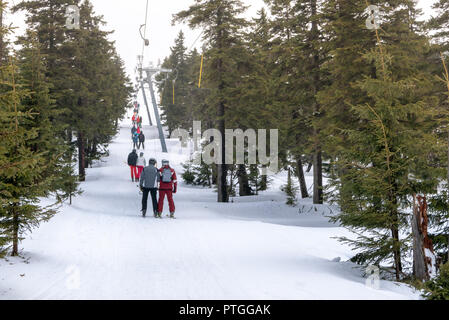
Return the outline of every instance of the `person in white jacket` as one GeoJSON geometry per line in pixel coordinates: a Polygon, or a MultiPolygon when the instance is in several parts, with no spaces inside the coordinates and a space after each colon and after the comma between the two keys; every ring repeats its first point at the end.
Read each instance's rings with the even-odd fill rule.
{"type": "Polygon", "coordinates": [[[140,178],[141,175],[143,170],[146,165],[146,160],[142,151],[140,154],[140,155],[137,160],[137,168],[138,172],[137,173],[137,177],[136,181],[139,182],[140,178]]]}

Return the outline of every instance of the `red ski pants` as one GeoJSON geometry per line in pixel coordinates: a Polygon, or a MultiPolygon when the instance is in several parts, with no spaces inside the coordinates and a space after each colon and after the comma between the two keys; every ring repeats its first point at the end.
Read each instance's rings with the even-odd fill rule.
{"type": "Polygon", "coordinates": [[[131,172],[131,178],[133,179],[137,179],[138,171],[137,172],[137,167],[135,166],[130,166],[131,172]]]}
{"type": "Polygon", "coordinates": [[[164,212],[163,211],[164,201],[166,195],[168,200],[169,204],[169,207],[170,213],[174,213],[175,211],[175,205],[173,199],[173,191],[171,190],[160,190],[159,192],[158,211],[160,213],[164,212]]]}
{"type": "Polygon", "coordinates": [[[142,172],[144,168],[143,166],[137,166],[137,179],[140,179],[142,172]]]}

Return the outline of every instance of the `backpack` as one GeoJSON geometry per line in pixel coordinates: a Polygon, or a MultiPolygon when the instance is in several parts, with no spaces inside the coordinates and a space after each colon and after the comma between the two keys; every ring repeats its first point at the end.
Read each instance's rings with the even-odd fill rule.
{"type": "Polygon", "coordinates": [[[164,168],[162,174],[162,182],[167,183],[171,183],[172,179],[172,173],[170,168],[164,168]]]}

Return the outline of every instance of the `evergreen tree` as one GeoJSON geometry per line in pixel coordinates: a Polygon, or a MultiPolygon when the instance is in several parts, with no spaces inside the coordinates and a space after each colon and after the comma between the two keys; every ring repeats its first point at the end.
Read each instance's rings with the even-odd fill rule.
{"type": "Polygon", "coordinates": [[[447,263],[442,266],[440,270],[440,274],[435,278],[425,284],[423,297],[429,300],[449,300],[449,263],[447,263]]]}
{"type": "Polygon", "coordinates": [[[436,105],[435,100],[431,97],[432,87],[430,76],[423,67],[425,53],[428,49],[427,40],[411,28],[409,14],[415,3],[407,2],[408,7],[385,7],[385,16],[392,25],[385,24],[386,36],[380,40],[376,48],[363,55],[367,63],[372,63],[376,73],[355,83],[355,86],[369,98],[369,102],[351,106],[351,111],[359,122],[358,126],[344,131],[348,143],[338,162],[338,167],[346,168],[341,176],[346,184],[350,184],[351,196],[340,197],[343,211],[334,219],[357,232],[358,240],[342,239],[360,250],[353,260],[362,263],[368,262],[378,264],[383,261],[392,261],[397,279],[401,277],[403,264],[402,260],[403,252],[407,247],[406,239],[400,240],[400,230],[409,229],[407,208],[410,207],[409,197],[415,193],[434,193],[438,184],[438,174],[429,162],[430,155],[438,153],[432,113],[436,105]]]}
{"type": "MultiPolygon", "coordinates": [[[[124,71],[123,63],[117,55],[111,42],[106,39],[110,33],[100,29],[104,24],[102,17],[94,15],[92,6],[89,1],[85,1],[80,5],[81,25],[79,30],[70,30],[65,27],[65,13],[68,5],[79,5],[80,1],[51,0],[22,2],[16,6],[14,10],[24,10],[27,15],[27,23],[30,29],[36,32],[42,47],[42,51],[46,58],[48,68],[47,77],[51,84],[50,93],[59,111],[54,118],[63,125],[55,127],[66,130],[59,135],[66,137],[67,145],[71,146],[73,142],[73,135],[76,134],[77,138],[79,181],[85,181],[85,168],[94,161],[107,154],[106,147],[116,132],[118,120],[124,116],[131,90],[129,83],[124,71]]],[[[62,172],[71,173],[71,169],[66,167],[62,172]]],[[[66,159],[71,159],[71,155],[67,155],[66,159]]]]}
{"type": "Polygon", "coordinates": [[[286,164],[289,150],[295,155],[303,198],[308,196],[307,189],[302,171],[302,159],[306,151],[313,155],[314,181],[313,199],[315,204],[323,204],[322,161],[322,143],[320,139],[318,121],[322,116],[322,111],[317,96],[326,80],[326,75],[322,70],[328,56],[325,44],[325,33],[319,31],[319,25],[321,21],[319,9],[322,2],[316,0],[305,1],[266,0],[272,16],[272,26],[271,30],[273,50],[273,69],[277,84],[272,93],[275,97],[272,105],[273,113],[283,110],[279,125],[281,132],[281,144],[284,148],[281,152],[281,157],[286,164]]]}
{"type": "Polygon", "coordinates": [[[204,30],[203,35],[203,39],[208,45],[206,57],[208,62],[208,67],[204,81],[207,85],[209,92],[207,99],[208,108],[212,108],[213,112],[209,112],[216,121],[217,128],[222,135],[221,148],[222,163],[217,165],[217,174],[218,202],[228,202],[229,200],[227,175],[228,169],[225,163],[226,150],[225,145],[225,133],[227,112],[232,106],[229,102],[231,90],[236,87],[236,82],[240,80],[233,71],[236,69],[238,54],[242,49],[241,37],[243,29],[246,25],[246,21],[239,17],[245,10],[240,0],[199,0],[187,10],[182,11],[175,15],[174,21],[182,22],[186,20],[191,28],[202,27],[204,30]]]}
{"type": "Polygon", "coordinates": [[[187,63],[187,49],[184,45],[185,37],[181,30],[175,41],[175,45],[171,49],[171,55],[166,59],[162,65],[163,68],[173,69],[173,71],[168,77],[163,74],[157,76],[157,80],[161,81],[161,85],[159,86],[159,90],[162,95],[162,117],[170,132],[178,128],[182,128],[187,130],[191,128],[193,122],[191,110],[192,106],[189,102],[189,98],[192,85],[188,85],[193,80],[190,76],[189,71],[189,67],[187,63]]]}
{"type": "Polygon", "coordinates": [[[0,134],[1,138],[0,145],[0,228],[3,234],[2,241],[12,245],[11,254],[16,257],[19,253],[19,242],[22,238],[24,233],[38,226],[40,222],[48,220],[56,212],[50,208],[43,208],[39,205],[41,197],[46,196],[51,188],[51,177],[45,176],[48,164],[45,154],[46,150],[34,151],[35,141],[39,136],[39,127],[29,127],[37,114],[20,103],[29,96],[30,92],[22,87],[17,83],[18,71],[15,60],[11,58],[9,65],[1,67],[2,94],[0,100],[0,134]]]}
{"type": "Polygon", "coordinates": [[[290,206],[295,206],[297,202],[297,196],[298,188],[292,178],[292,172],[291,174],[292,169],[289,167],[287,170],[288,173],[287,178],[287,184],[282,187],[282,191],[286,193],[287,197],[286,204],[290,206]]]}
{"type": "Polygon", "coordinates": [[[436,163],[444,166],[443,162],[445,157],[446,177],[446,191],[439,195],[434,196],[430,202],[430,206],[433,210],[431,217],[434,221],[437,228],[432,240],[434,241],[436,247],[441,254],[445,251],[445,260],[449,261],[449,226],[447,223],[449,208],[449,199],[447,196],[449,185],[449,124],[447,120],[449,105],[449,61],[448,57],[449,45],[449,16],[448,11],[449,5],[449,1],[445,0],[439,0],[433,6],[434,11],[438,14],[430,19],[427,26],[431,31],[433,44],[433,51],[431,57],[438,57],[441,59],[429,59],[429,65],[433,68],[432,72],[436,75],[437,82],[435,86],[435,95],[440,99],[439,103],[440,107],[438,111],[439,115],[438,119],[440,125],[438,131],[440,134],[441,144],[446,144],[446,149],[445,156],[436,157],[436,163]]]}

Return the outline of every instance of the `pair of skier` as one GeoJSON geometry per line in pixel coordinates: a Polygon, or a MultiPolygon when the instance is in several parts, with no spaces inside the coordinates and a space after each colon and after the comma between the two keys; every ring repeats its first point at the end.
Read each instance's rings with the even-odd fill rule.
{"type": "Polygon", "coordinates": [[[149,160],[149,164],[144,169],[140,178],[140,188],[143,194],[142,201],[142,214],[145,218],[147,211],[148,196],[151,194],[154,218],[161,218],[162,215],[165,197],[168,199],[170,214],[170,218],[174,218],[175,210],[175,206],[173,198],[173,194],[176,194],[177,190],[177,179],[175,170],[171,168],[168,160],[162,160],[162,168],[158,169],[156,168],[157,161],[153,158],[149,160]],[[159,200],[157,200],[157,191],[159,191],[159,200]]]}
{"type": "Polygon", "coordinates": [[[133,182],[139,182],[141,175],[143,170],[146,165],[146,160],[142,151],[138,157],[137,152],[135,149],[129,154],[128,159],[128,165],[130,166],[131,172],[131,178],[133,182]]]}
{"type": "Polygon", "coordinates": [[[132,134],[133,146],[134,149],[140,150],[140,148],[143,148],[145,151],[145,136],[143,133],[143,131],[137,130],[132,134]]]}

